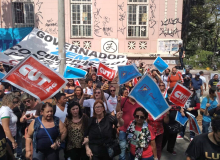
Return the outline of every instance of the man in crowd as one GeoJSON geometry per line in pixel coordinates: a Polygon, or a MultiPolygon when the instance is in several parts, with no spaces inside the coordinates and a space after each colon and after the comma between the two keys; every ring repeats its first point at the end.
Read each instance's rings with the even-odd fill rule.
{"type": "Polygon", "coordinates": [[[126,131],[130,123],[134,118],[133,119],[133,114],[136,108],[141,107],[134,99],[130,97],[122,98],[122,100],[120,96],[117,97],[118,101],[116,109],[117,112],[122,111],[123,111],[123,114],[122,119],[124,120],[124,124],[121,128],[120,126],[119,138],[119,142],[121,150],[121,154],[119,156],[119,160],[126,160],[126,148],[127,142],[126,135],[126,131]]]}
{"type": "Polygon", "coordinates": [[[212,120],[212,124],[211,122],[213,132],[209,133],[202,134],[195,137],[188,147],[186,151],[187,158],[185,159],[188,160],[215,160],[220,159],[220,120],[220,116],[215,116],[212,120]]]}
{"type": "Polygon", "coordinates": [[[219,81],[218,76],[218,74],[215,74],[211,80],[209,81],[209,85],[208,85],[210,89],[212,86],[216,86],[219,81]]]}
{"type": "Polygon", "coordinates": [[[183,69],[184,68],[183,59],[185,56],[185,50],[182,46],[182,43],[179,43],[179,50],[172,55],[174,55],[178,53],[179,53],[179,60],[181,65],[181,69],[183,69]]]}
{"type": "Polygon", "coordinates": [[[191,84],[195,90],[198,98],[201,98],[199,97],[203,95],[203,88],[202,84],[203,84],[202,80],[200,78],[200,74],[198,73],[196,73],[195,78],[192,78],[191,83],[191,84]]]}
{"type": "Polygon", "coordinates": [[[2,102],[2,98],[4,97],[5,93],[4,94],[5,88],[3,85],[0,85],[0,108],[2,105],[1,106],[2,102]]]}
{"type": "Polygon", "coordinates": [[[206,85],[206,78],[204,76],[204,72],[202,71],[199,72],[200,76],[201,81],[202,80],[203,84],[203,88],[206,92],[207,83],[206,85]]]}
{"type": "Polygon", "coordinates": [[[192,78],[192,74],[191,74],[189,69],[186,69],[186,73],[182,75],[184,81],[183,85],[187,88],[190,86],[190,82],[192,78]]]}
{"type": "Polygon", "coordinates": [[[144,70],[143,63],[140,63],[138,68],[139,72],[143,75],[142,76],[144,75],[144,70]]]}
{"type": "Polygon", "coordinates": [[[161,79],[165,85],[166,89],[167,88],[167,84],[168,82],[167,81],[170,73],[170,69],[169,68],[165,70],[163,76],[162,74],[161,79]]]}
{"type": "Polygon", "coordinates": [[[7,74],[6,70],[5,69],[2,62],[0,62],[0,72],[1,72],[5,74],[7,74]]]}
{"type": "Polygon", "coordinates": [[[167,85],[169,88],[173,88],[176,84],[178,82],[182,82],[181,76],[178,72],[177,74],[177,70],[174,66],[172,69],[171,75],[169,75],[167,82],[168,82],[167,85]]]}

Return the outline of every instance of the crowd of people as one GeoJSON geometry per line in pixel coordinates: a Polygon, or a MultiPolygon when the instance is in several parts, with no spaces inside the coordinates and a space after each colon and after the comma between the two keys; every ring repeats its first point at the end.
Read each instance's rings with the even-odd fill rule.
{"type": "Polygon", "coordinates": [[[68,79],[68,84],[50,100],[46,102],[40,102],[29,94],[15,88],[8,83],[2,82],[0,86],[0,143],[0,160],[11,159],[15,159],[14,154],[16,152],[16,158],[22,159],[45,160],[111,160],[117,157],[121,160],[160,160],[163,148],[173,155],[179,154],[175,151],[176,138],[184,138],[187,123],[183,126],[175,120],[177,112],[180,112],[182,116],[187,116],[187,111],[197,117],[199,113],[202,114],[202,135],[196,135],[190,130],[190,139],[191,143],[185,153],[187,158],[182,159],[193,160],[220,159],[220,106],[216,97],[216,93],[218,89],[216,86],[219,81],[217,73],[206,85],[206,80],[202,71],[193,76],[188,68],[184,74],[177,71],[175,67],[171,69],[166,69],[162,75],[155,69],[145,72],[143,68],[143,64],[140,64],[139,69],[142,74],[149,74],[156,83],[171,109],[155,121],[152,117],[144,108],[140,106],[136,100],[128,96],[134,86],[132,81],[126,83],[120,86],[118,92],[116,92],[116,87],[102,77],[97,77],[95,72],[91,68],[85,80],[86,87],[76,86],[73,79],[68,79]],[[176,83],[180,83],[191,91],[193,94],[187,101],[184,107],[177,106],[170,101],[169,98],[176,83]],[[200,104],[200,98],[206,90],[209,90],[209,95],[203,98],[200,104]],[[23,136],[25,139],[25,156],[22,150],[22,144],[23,136]]]}

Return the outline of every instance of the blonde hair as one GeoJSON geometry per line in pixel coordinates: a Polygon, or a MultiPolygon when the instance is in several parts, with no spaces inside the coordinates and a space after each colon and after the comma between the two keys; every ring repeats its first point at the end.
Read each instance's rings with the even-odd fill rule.
{"type": "Polygon", "coordinates": [[[10,107],[13,103],[13,99],[17,98],[19,100],[21,99],[13,93],[8,93],[10,94],[7,94],[3,97],[2,102],[2,106],[6,106],[10,107]]]}
{"type": "Polygon", "coordinates": [[[24,93],[21,95],[21,99],[22,103],[25,99],[29,99],[33,100],[36,99],[32,96],[26,93],[24,93]]]}

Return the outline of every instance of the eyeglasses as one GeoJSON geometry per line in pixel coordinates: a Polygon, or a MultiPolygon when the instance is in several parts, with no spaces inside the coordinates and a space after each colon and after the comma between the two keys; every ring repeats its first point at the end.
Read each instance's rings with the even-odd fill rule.
{"type": "Polygon", "coordinates": [[[145,120],[145,117],[143,116],[135,115],[134,118],[138,119],[145,120]]]}
{"type": "Polygon", "coordinates": [[[164,85],[158,85],[161,86],[166,86],[164,85]]]}
{"type": "Polygon", "coordinates": [[[98,109],[102,108],[102,106],[96,106],[93,108],[98,109]]]}
{"type": "Polygon", "coordinates": [[[111,90],[109,91],[114,92],[116,90],[111,90]]]}
{"type": "Polygon", "coordinates": [[[13,101],[13,104],[18,104],[20,102],[18,101],[13,101]]]}
{"type": "Polygon", "coordinates": [[[101,92],[95,92],[95,94],[101,94],[101,92]]]}
{"type": "Polygon", "coordinates": [[[31,100],[27,100],[22,102],[25,104],[28,102],[29,104],[31,100]]]}

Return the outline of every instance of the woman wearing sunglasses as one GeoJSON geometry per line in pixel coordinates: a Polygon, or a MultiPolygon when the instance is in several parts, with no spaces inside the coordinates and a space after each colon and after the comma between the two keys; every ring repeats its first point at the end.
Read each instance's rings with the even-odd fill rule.
{"type": "Polygon", "coordinates": [[[17,97],[13,94],[15,93],[10,93],[6,95],[5,95],[2,100],[2,107],[0,109],[0,123],[2,126],[5,132],[7,138],[7,142],[11,148],[12,150],[16,148],[17,148],[17,144],[15,140],[15,138],[17,130],[17,126],[16,124],[18,119],[16,115],[14,114],[12,110],[19,105],[19,100],[18,102],[19,97],[17,97]]]}
{"type": "Polygon", "coordinates": [[[92,99],[89,99],[85,100],[85,98],[86,98],[90,95],[86,94],[83,94],[83,95],[80,100],[79,103],[81,105],[83,105],[83,107],[90,107],[90,117],[94,116],[93,115],[93,106],[96,100],[102,100],[104,104],[105,108],[106,111],[110,113],[114,114],[114,109],[111,104],[107,101],[106,100],[105,95],[104,97],[104,92],[99,88],[98,88],[94,89],[94,91],[93,95],[94,95],[92,99]]]}
{"type": "Polygon", "coordinates": [[[146,119],[148,118],[148,114],[144,108],[142,107],[140,107],[135,110],[133,115],[134,117],[134,119],[130,124],[128,128],[126,133],[127,135],[127,140],[129,145],[130,151],[130,156],[131,160],[158,160],[157,155],[155,140],[155,136],[153,132],[152,133],[152,128],[147,124],[146,119]]]}

